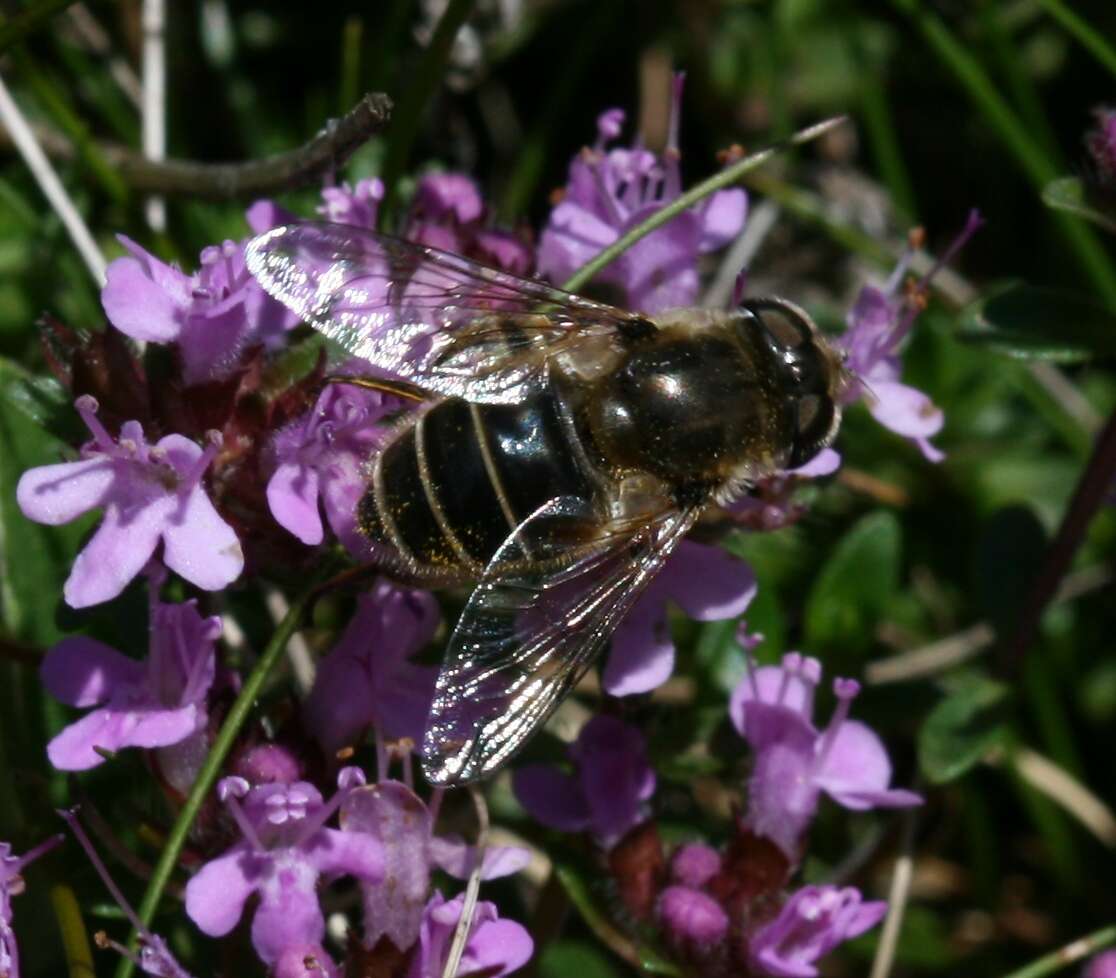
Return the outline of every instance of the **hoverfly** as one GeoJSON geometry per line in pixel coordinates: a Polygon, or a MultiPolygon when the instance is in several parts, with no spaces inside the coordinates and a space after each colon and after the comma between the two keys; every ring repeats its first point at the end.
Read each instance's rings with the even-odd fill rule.
{"type": "Polygon", "coordinates": [[[840,420],[839,395],[847,379],[842,363],[802,309],[780,298],[752,299],[731,312],[687,308],[649,317],[612,307],[448,253],[355,227],[309,222],[278,227],[249,242],[247,266],[265,290],[356,357],[403,380],[367,382],[423,401],[404,416],[366,466],[367,486],[356,515],[383,571],[429,587],[476,584],[445,652],[422,748],[424,771],[434,785],[463,784],[486,776],[507,761],[543,723],[591,665],[615,629],[704,510],[731,500],[762,476],[804,464],[833,439],[840,420]]]}

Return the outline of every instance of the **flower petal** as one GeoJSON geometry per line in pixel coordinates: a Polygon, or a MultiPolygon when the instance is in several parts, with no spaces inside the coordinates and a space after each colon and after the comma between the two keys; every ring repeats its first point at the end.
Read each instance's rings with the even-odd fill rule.
{"type": "Polygon", "coordinates": [[[154,552],[162,529],[166,507],[160,499],[132,508],[125,515],[117,505],[108,506],[103,522],[84,549],[78,554],[64,587],[64,598],[72,608],[82,608],[115,598],[142,570],[154,552]]]}
{"type": "Polygon", "coordinates": [[[106,758],[94,748],[113,752],[122,746],[132,725],[132,719],[129,714],[106,708],[99,708],[65,728],[47,744],[47,753],[51,764],[58,770],[87,770],[105,762],[106,758]]]}
{"type": "Polygon", "coordinates": [[[232,527],[222,519],[200,486],[195,486],[178,505],[163,529],[164,549],[164,561],[168,568],[202,589],[213,591],[222,589],[238,577],[243,569],[244,557],[240,544],[232,527]]]}
{"type": "Polygon", "coordinates": [[[112,486],[117,474],[112,460],[105,456],[98,456],[74,462],[37,467],[24,472],[17,485],[17,502],[24,515],[35,522],[51,525],[59,525],[69,522],[87,511],[102,506],[112,486]]]}
{"type": "Polygon", "coordinates": [[[568,832],[577,832],[586,829],[590,822],[590,810],[577,782],[574,778],[547,764],[530,764],[513,772],[513,791],[520,804],[539,822],[549,827],[568,832]]]}
{"type": "Polygon", "coordinates": [[[921,797],[911,792],[888,788],[892,771],[890,761],[881,739],[866,725],[858,721],[845,721],[840,726],[820,768],[815,777],[815,783],[843,806],[856,810],[865,810],[874,807],[904,807],[921,803],[921,797]]]}
{"type": "Polygon", "coordinates": [[[220,937],[230,932],[240,919],[245,902],[258,885],[267,861],[266,857],[252,853],[242,843],[223,855],[204,864],[189,880],[186,887],[186,912],[203,933],[213,937],[220,937]]]}
{"type": "Polygon", "coordinates": [[[145,672],[143,664],[94,639],[83,636],[72,636],[62,640],[48,651],[40,666],[40,676],[47,689],[54,698],[70,706],[88,708],[105,702],[113,692],[123,686],[142,684],[145,672]]]}
{"type": "Polygon", "coordinates": [[[121,742],[120,747],[138,747],[149,748],[164,747],[180,743],[195,733],[206,718],[206,713],[195,704],[190,704],[177,709],[150,709],[133,713],[133,725],[121,742]]]}
{"type": "Polygon", "coordinates": [[[647,692],[656,688],[668,679],[673,671],[675,651],[666,618],[662,592],[652,585],[617,628],[613,636],[612,645],[602,676],[602,686],[612,696],[632,695],[647,692]]]}
{"type": "Polygon", "coordinates": [[[182,288],[169,292],[150,276],[149,269],[155,267],[161,271],[165,282],[172,283],[175,271],[149,255],[149,263],[147,267],[138,259],[131,257],[119,258],[110,263],[106,271],[106,282],[101,294],[102,307],[113,326],[134,339],[148,342],[169,343],[177,340],[181,330],[182,317],[184,313],[182,288]]]}
{"type": "Polygon", "coordinates": [[[721,547],[707,546],[684,539],[663,571],[668,594],[677,602],[690,618],[700,621],[711,621],[737,617],[743,614],[756,595],[757,585],[755,574],[748,563],[732,556],[721,547]]]}
{"type": "Polygon", "coordinates": [[[311,467],[288,462],[280,465],[267,484],[266,494],[270,511],[279,524],[308,546],[315,546],[323,542],[324,530],[318,506],[319,480],[317,471],[311,467]]]}

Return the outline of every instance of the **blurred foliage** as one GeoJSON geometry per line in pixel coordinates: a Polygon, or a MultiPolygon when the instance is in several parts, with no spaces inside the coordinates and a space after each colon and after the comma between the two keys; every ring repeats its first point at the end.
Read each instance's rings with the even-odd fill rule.
{"type": "MultiPolygon", "coordinates": [[[[1116,254],[1095,200],[1082,188],[1094,175],[1082,144],[1093,106],[1115,97],[1116,80],[1090,44],[1035,0],[646,0],[635,18],[600,0],[482,1],[419,128],[404,171],[443,166],[472,172],[503,219],[538,229],[574,152],[593,138],[596,114],[617,104],[661,139],[662,105],[641,95],[641,73],[665,59],[688,72],[682,135],[684,168],[693,179],[711,172],[718,149],[778,139],[828,113],[849,113],[851,125],[762,173],[780,215],[751,268],[749,288],[795,297],[834,329],[864,278],[883,279],[912,224],[925,226],[931,250],[941,250],[974,206],[989,220],[958,261],[961,272],[921,319],[905,359],[905,376],[946,410],[940,466],[852,409],[840,437],[845,473],[810,494],[808,515],[792,527],[727,543],[756,566],[761,592],[748,617],[764,661],[798,647],[846,675],[986,622],[1006,636],[1088,457],[1095,429],[1116,403],[1116,254]]],[[[985,642],[964,662],[866,688],[855,709],[891,746],[899,783],[931,782],[914,837],[915,881],[892,975],[1003,974],[1116,917],[1114,851],[1068,812],[1065,799],[1018,775],[1011,753],[1022,744],[1050,759],[1110,806],[1116,803],[1116,646],[1111,586],[1104,578],[1049,610],[1024,662],[1006,662],[985,642]]],[[[124,631],[143,648],[142,594],[81,617],[60,608],[60,584],[90,521],[52,530],[23,521],[12,496],[20,471],[65,454],[66,404],[46,372],[35,322],[44,312],[85,330],[103,326],[96,287],[7,139],[0,162],[0,656],[0,835],[21,849],[56,829],[51,806],[88,798],[143,861],[154,862],[170,815],[132,754],[68,784],[48,771],[41,745],[66,719],[39,689],[34,663],[47,645],[77,627],[121,646],[124,631]]],[[[252,159],[298,145],[372,88],[404,100],[431,23],[428,0],[325,4],[204,2],[170,6],[168,116],[171,155],[200,160],[252,159]]],[[[105,146],[138,144],[138,110],[119,77],[136,69],[141,35],[137,0],[119,0],[59,14],[7,54],[0,71],[38,130],[69,149],[57,163],[63,180],[108,255],[119,255],[118,231],[191,268],[201,246],[246,234],[243,205],[170,200],[168,231],[155,235],[144,226],[142,202],[105,158],[105,146]]],[[[723,832],[727,809],[690,790],[716,771],[743,780],[743,750],[728,731],[724,697],[744,668],[733,626],[675,623],[692,709],[643,705],[660,773],[660,815],[680,839],[723,832]]],[[[31,978],[62,974],[64,958],[45,883],[64,877],[85,909],[105,902],[99,883],[74,845],[34,866],[15,909],[31,978]]],[[[634,970],[592,938],[607,895],[567,868],[576,913],[539,960],[536,974],[611,978],[634,970]]],[[[811,853],[827,867],[839,867],[867,824],[881,829],[854,866],[856,882],[884,895],[898,842],[886,812],[856,819],[828,810],[815,828],[811,853]]],[[[1116,514],[1102,511],[1076,556],[1074,571],[1108,566],[1116,539],[1116,514]]],[[[1093,39],[1116,39],[1116,5],[1086,0],[1072,6],[1093,39]]],[[[169,913],[156,923],[190,961],[204,962],[204,942],[169,913]]],[[[833,975],[865,974],[876,937],[863,938],[829,963],[833,975]]],[[[373,140],[343,173],[349,181],[377,172],[387,144],[373,140]]],[[[512,917],[530,919],[525,891],[506,882],[494,887],[512,917]]],[[[495,814],[540,837],[496,786],[495,814]]],[[[309,214],[317,200],[313,189],[283,195],[284,206],[309,214]]],[[[529,760],[560,755],[549,735],[530,746],[529,760]]],[[[545,845],[567,867],[579,862],[548,835],[545,845]]],[[[143,884],[117,865],[125,890],[135,898],[143,884]]],[[[98,975],[114,966],[99,954],[98,975]]]]}

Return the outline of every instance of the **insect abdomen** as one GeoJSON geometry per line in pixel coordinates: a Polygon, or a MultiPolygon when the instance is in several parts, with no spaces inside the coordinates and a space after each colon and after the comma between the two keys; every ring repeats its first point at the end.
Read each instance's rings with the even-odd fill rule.
{"type": "Polygon", "coordinates": [[[594,487],[575,434],[566,427],[553,397],[537,397],[516,405],[474,404],[455,398],[440,402],[399,433],[374,462],[372,483],[360,504],[360,526],[367,535],[392,547],[412,564],[465,577],[476,577],[512,530],[547,501],[559,495],[590,496],[594,487]]]}

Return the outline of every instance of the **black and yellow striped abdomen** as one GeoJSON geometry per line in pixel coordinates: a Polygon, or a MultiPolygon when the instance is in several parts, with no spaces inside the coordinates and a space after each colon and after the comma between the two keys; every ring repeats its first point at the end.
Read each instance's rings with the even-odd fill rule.
{"type": "Polygon", "coordinates": [[[562,402],[551,392],[514,405],[477,404],[456,398],[444,400],[418,416],[414,423],[399,430],[373,462],[369,487],[361,501],[358,514],[361,530],[372,539],[396,551],[411,570],[450,577],[475,578],[516,526],[552,498],[569,494],[591,499],[595,485],[592,469],[562,402]]]}

